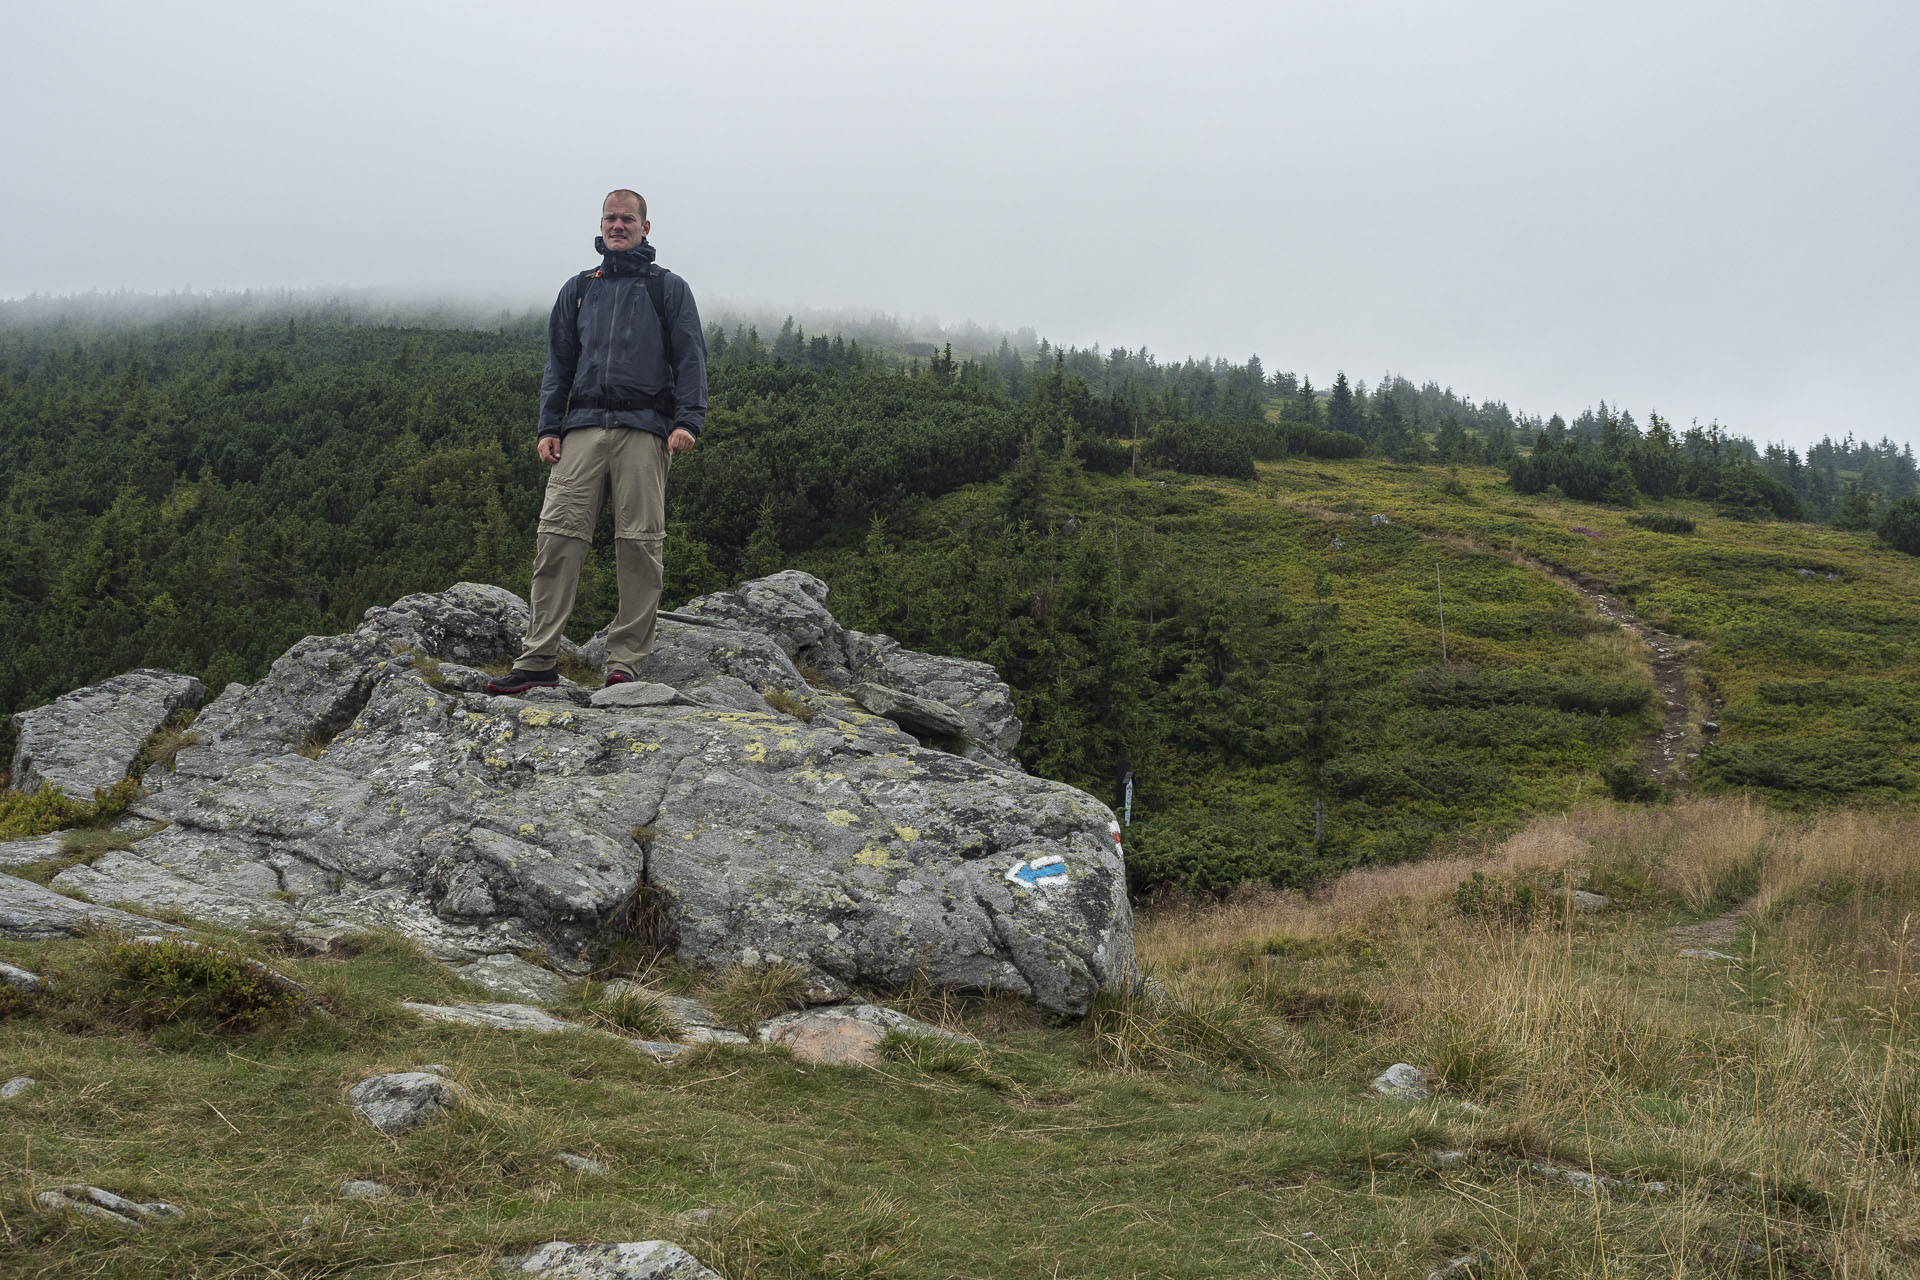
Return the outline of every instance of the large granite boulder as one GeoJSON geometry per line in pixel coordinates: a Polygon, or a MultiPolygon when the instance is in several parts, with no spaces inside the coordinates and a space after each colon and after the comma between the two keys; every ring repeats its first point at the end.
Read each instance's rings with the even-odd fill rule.
{"type": "MultiPolygon", "coordinates": [[[[864,685],[907,696],[905,705],[933,703],[956,717],[966,739],[964,753],[972,758],[1018,767],[1013,755],[1021,730],[1009,689],[989,664],[907,650],[890,637],[843,629],[826,607],[828,588],[820,580],[802,572],[788,570],[696,599],[679,614],[770,638],[817,688],[850,693],[864,685]]],[[[941,718],[924,725],[902,717],[910,731],[946,737],[951,729],[941,718]]]]}
{"type": "Polygon", "coordinates": [[[74,800],[90,801],[97,789],[105,789],[126,778],[147,738],[178,709],[199,707],[206,696],[203,684],[193,677],[155,669],[129,672],[67,694],[44,706],[13,715],[18,738],[12,765],[13,787],[21,792],[34,792],[54,786],[74,800]]]}
{"type": "Polygon", "coordinates": [[[802,574],[784,574],[697,602],[703,622],[665,625],[642,680],[673,688],[672,699],[597,700],[568,687],[529,699],[500,698],[436,683],[433,658],[461,664],[508,661],[517,649],[526,606],[506,591],[467,584],[372,611],[353,634],[301,640],[254,686],[230,686],[193,725],[200,739],[133,812],[167,826],[128,849],[64,871],[54,883],[96,901],[176,910],[224,925],[304,930],[393,927],[454,963],[531,949],[575,974],[635,930],[698,966],[794,963],[825,989],[901,985],[919,975],[948,987],[1011,990],[1056,1011],[1083,1012],[1096,992],[1134,981],[1131,918],[1109,809],[1081,791],[1021,773],[1009,754],[1019,729],[1007,690],[984,665],[909,653],[889,639],[841,630],[821,604],[826,588],[802,574]],[[943,704],[967,719],[969,758],[933,748],[830,687],[808,683],[794,663],[846,653],[845,674],[943,704]],[[807,704],[809,721],[776,711],[760,696],[780,692],[807,704]]]}

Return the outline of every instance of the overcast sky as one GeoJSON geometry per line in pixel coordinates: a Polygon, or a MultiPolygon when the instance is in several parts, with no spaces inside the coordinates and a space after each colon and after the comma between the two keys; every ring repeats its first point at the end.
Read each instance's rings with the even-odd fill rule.
{"type": "Polygon", "coordinates": [[[1328,384],[1338,369],[1373,383],[1385,369],[1543,415],[1608,402],[1800,445],[1827,432],[1920,442],[1911,366],[1920,340],[1920,75],[1920,8],[1910,0],[1397,2],[544,5],[499,1],[154,4],[9,4],[0,110],[7,122],[0,219],[0,296],[350,285],[475,293],[543,306],[590,255],[600,195],[623,184],[647,195],[660,259],[686,277],[704,303],[867,310],[1036,330],[1055,341],[1262,360],[1328,384]]]}

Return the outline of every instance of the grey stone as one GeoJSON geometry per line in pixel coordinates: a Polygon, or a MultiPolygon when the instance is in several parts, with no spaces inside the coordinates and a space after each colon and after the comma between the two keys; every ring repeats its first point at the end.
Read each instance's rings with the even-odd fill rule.
{"type": "Polygon", "coordinates": [[[591,1029],[559,1019],[532,1005],[512,1003],[475,1003],[445,1006],[403,1001],[401,1007],[424,1019],[500,1030],[542,1033],[550,1033],[591,1029]]]}
{"type": "Polygon", "coordinates": [[[390,1198],[395,1195],[394,1190],[385,1184],[370,1180],[348,1180],[341,1183],[337,1193],[340,1199],[374,1200],[390,1198]]]}
{"type": "Polygon", "coordinates": [[[26,839],[0,842],[0,867],[11,866],[24,866],[56,859],[62,857],[63,835],[56,833],[49,835],[26,839]]]}
{"type": "Polygon", "coordinates": [[[83,1185],[70,1185],[39,1193],[36,1199],[42,1209],[52,1212],[71,1212],[120,1226],[139,1228],[177,1220],[184,1216],[183,1210],[164,1202],[136,1202],[101,1188],[83,1185]]]}
{"type": "Polygon", "coordinates": [[[75,900],[34,882],[0,874],[0,938],[36,942],[106,930],[178,932],[176,927],[120,910],[75,900]]]}
{"type": "Polygon", "coordinates": [[[493,677],[484,671],[453,662],[441,662],[438,667],[438,681],[430,681],[446,691],[475,694],[483,693],[487,684],[493,677]]]}
{"type": "Polygon", "coordinates": [[[684,1045],[637,1039],[631,1039],[626,1042],[633,1048],[664,1064],[670,1064],[682,1057],[690,1050],[684,1045]]]}
{"type": "Polygon", "coordinates": [[[1432,1096],[1422,1073],[1410,1064],[1395,1063],[1371,1082],[1372,1091],[1380,1096],[1420,1102],[1432,1096]]]}
{"type": "Polygon", "coordinates": [[[1384,514],[1376,513],[1369,517],[1370,524],[1374,526],[1383,526],[1391,523],[1390,519],[1384,514]]]}
{"type": "Polygon", "coordinates": [[[0,961],[0,982],[24,992],[35,993],[45,990],[46,984],[39,976],[27,970],[0,961]]]}
{"type": "Polygon", "coordinates": [[[564,997],[569,982],[563,977],[508,952],[484,957],[455,971],[458,977],[488,989],[495,994],[525,1003],[552,1004],[564,997]]]}
{"type": "Polygon", "coordinates": [[[1014,753],[1022,731],[1009,689],[989,664],[908,650],[891,637],[848,631],[847,648],[859,678],[934,702],[951,711],[964,724],[967,758],[1023,772],[1014,753]]]}
{"type": "Polygon", "coordinates": [[[933,700],[913,696],[870,682],[859,682],[849,687],[847,694],[866,711],[893,721],[917,737],[962,738],[967,730],[967,724],[953,709],[933,700]]]}
{"type": "Polygon", "coordinates": [[[759,713],[766,713],[770,709],[762,695],[751,685],[737,677],[721,674],[694,679],[687,684],[685,690],[687,700],[694,705],[759,713]]]}
{"type": "Polygon", "coordinates": [[[1574,909],[1584,913],[1598,912],[1608,906],[1608,899],[1603,895],[1581,890],[1571,890],[1568,896],[1574,909]]]}
{"type": "Polygon", "coordinates": [[[663,684],[685,693],[717,677],[728,677],[756,690],[782,689],[797,693],[807,685],[775,638],[755,631],[724,626],[698,626],[664,620],[659,623],[654,651],[635,666],[635,683],[663,684]]]}
{"type": "Polygon", "coordinates": [[[657,1241],[593,1245],[560,1241],[543,1244],[527,1253],[502,1259],[501,1267],[509,1273],[542,1276],[552,1280],[721,1280],[718,1274],[705,1267],[691,1254],[671,1242],[657,1241]]]}
{"type": "Polygon", "coordinates": [[[1532,1170],[1546,1177],[1563,1182],[1578,1190],[1590,1192],[1622,1185],[1618,1180],[1591,1173],[1585,1170],[1536,1161],[1528,1165],[1532,1170]]]}
{"type": "Polygon", "coordinates": [[[689,1210],[673,1215],[674,1222],[689,1226],[716,1225],[725,1221],[732,1216],[724,1207],[706,1206],[689,1210]]]}
{"type": "Polygon", "coordinates": [[[20,1076],[11,1079],[0,1085],[0,1099],[9,1099],[23,1095],[37,1085],[37,1081],[33,1078],[28,1076],[20,1076]]]}
{"type": "Polygon", "coordinates": [[[348,1090],[348,1097],[359,1115],[380,1132],[393,1137],[429,1121],[463,1101],[469,1095],[463,1087],[438,1075],[421,1072],[379,1074],[360,1082],[348,1090]]]}
{"type": "Polygon", "coordinates": [[[557,1160],[580,1174],[592,1176],[599,1176],[608,1173],[606,1165],[590,1157],[568,1152],[563,1152],[557,1155],[557,1160]]]}
{"type": "Polygon", "coordinates": [[[1738,963],[1740,958],[1714,949],[1696,948],[1681,949],[1678,954],[1680,958],[1738,963]]]}
{"type": "Polygon", "coordinates": [[[74,800],[90,801],[97,789],[107,788],[127,777],[145,740],[178,709],[199,707],[206,696],[203,684],[192,677],[155,669],[129,672],[63,695],[48,705],[13,715],[18,737],[12,768],[15,789],[33,793],[47,786],[56,787],[74,800]]]}
{"type": "MultiPolygon", "coordinates": [[[[818,579],[799,571],[785,571],[689,602],[682,612],[770,638],[780,651],[830,690],[845,691],[864,681],[940,705],[959,719],[973,758],[1018,768],[1013,752],[1022,731],[1009,689],[988,664],[907,650],[890,637],[843,629],[825,607],[829,588],[818,579]]],[[[784,676],[759,679],[743,671],[733,671],[763,691],[774,683],[804,697],[804,689],[784,676]]]]}
{"type": "Polygon", "coordinates": [[[788,1047],[796,1059],[810,1063],[877,1066],[877,1047],[886,1034],[893,1032],[956,1043],[979,1043],[971,1038],[941,1029],[894,1010],[866,1004],[804,1010],[777,1016],[760,1026],[760,1040],[788,1047]]]}
{"type": "Polygon", "coordinates": [[[680,696],[673,686],[645,681],[630,681],[595,690],[589,697],[590,705],[603,708],[616,707],[640,708],[662,706],[672,703],[680,696]]]}
{"type": "Polygon", "coordinates": [[[524,618],[513,596],[468,585],[399,602],[349,635],[301,640],[253,686],[230,686],[195,722],[205,741],[182,752],[177,771],[134,812],[165,827],[133,846],[63,872],[54,883],[95,899],[170,908],[221,925],[326,937],[335,930],[393,929],[456,964],[506,952],[538,952],[566,973],[586,973],[618,936],[644,877],[657,934],[683,962],[710,968],[793,962],[821,993],[905,984],[919,974],[944,987],[1013,991],[1055,1011],[1082,1014],[1097,991],[1131,986],[1135,961],[1123,866],[1109,834],[1113,814],[1089,795],[1009,768],[1019,728],[1008,693],[988,666],[906,652],[890,639],[839,630],[801,575],[782,575],[770,593],[745,585],[743,617],[774,615],[788,641],[887,687],[945,703],[968,722],[969,759],[922,748],[895,725],[805,682],[772,634],[665,622],[646,678],[675,686],[675,702],[641,709],[473,695],[428,684],[418,654],[483,663],[510,656],[524,618]],[[790,689],[822,708],[809,723],[768,712],[756,689],[790,689]],[[1057,858],[1067,872],[1035,888],[1006,878],[1018,864],[1057,858]],[[631,834],[643,826],[657,833],[643,850],[631,834]]]}

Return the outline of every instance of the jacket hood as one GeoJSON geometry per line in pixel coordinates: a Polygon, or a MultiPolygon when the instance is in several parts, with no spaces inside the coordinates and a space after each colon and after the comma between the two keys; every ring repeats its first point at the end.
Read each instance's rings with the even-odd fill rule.
{"type": "Polygon", "coordinates": [[[639,244],[630,250],[609,251],[603,237],[596,236],[594,242],[595,251],[603,257],[603,270],[608,276],[643,275],[656,256],[654,247],[643,237],[639,244]]]}

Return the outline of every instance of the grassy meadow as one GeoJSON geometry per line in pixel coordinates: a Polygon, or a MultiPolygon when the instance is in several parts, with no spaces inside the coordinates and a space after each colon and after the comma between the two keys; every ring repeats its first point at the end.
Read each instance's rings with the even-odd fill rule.
{"type": "Polygon", "coordinates": [[[1137,785],[1129,861],[1141,892],[1172,885],[1216,890],[1259,879],[1302,888],[1347,868],[1409,859],[1462,834],[1501,835],[1642,776],[1665,716],[1645,644],[1598,614],[1575,585],[1602,592],[1673,638],[1687,681],[1674,783],[1713,794],[1751,790],[1773,803],[1810,810],[1837,802],[1912,805],[1920,792],[1920,560],[1878,547],[1872,535],[1809,525],[1727,520],[1707,504],[1675,501],[1637,510],[1515,494],[1498,470],[1301,459],[1262,465],[1249,482],[1154,472],[1135,479],[1066,471],[1050,482],[1043,528],[1001,533],[1005,496],[1000,486],[972,486],[937,500],[867,541],[815,548],[800,563],[829,583],[842,620],[927,649],[982,658],[1007,673],[1029,727],[1030,766],[1118,804],[1113,761],[1129,761],[1137,785]],[[1650,514],[1691,522],[1691,533],[1662,533],[1636,524],[1650,514]]]}
{"type": "Polygon", "coordinates": [[[1505,1277],[1908,1276],[1920,1265],[1919,819],[1900,813],[1789,814],[1725,796],[1652,807],[1591,803],[1431,861],[1354,872],[1311,896],[1267,890],[1154,906],[1140,918],[1140,958],[1160,986],[1063,1025],[1001,1000],[893,992],[901,1006],[983,1041],[977,1049],[895,1038],[880,1069],[801,1066],[782,1050],[713,1047],[670,1067],[591,1035],[524,1036],[415,1023],[395,1002],[478,996],[401,942],[368,936],[334,960],[278,954],[262,939],[225,939],[310,985],[335,1016],[278,1015],[251,1029],[221,1028],[142,982],[111,976],[112,939],[0,944],[0,957],[56,980],[56,994],[12,1002],[0,1066],[39,1078],[39,1088],[0,1105],[0,1271],[11,1277],[486,1276],[501,1252],[548,1240],[675,1239],[730,1279],[843,1276],[1422,1277],[1460,1257],[1505,1277]],[[343,1091],[366,1074],[440,1062],[474,1095],[466,1109],[394,1140],[353,1118],[343,1091]],[[78,1180],[187,1209],[183,1223],[132,1234],[34,1212],[34,1192],[78,1180]],[[1420,1103],[1373,1098],[1367,1081],[1399,1060],[1422,1067],[1438,1091],[1420,1103]],[[384,1181],[403,1194],[374,1202],[335,1198],[345,1178],[384,1181]],[[599,1159],[605,1174],[579,1174],[556,1160],[563,1151],[599,1159]],[[1568,910],[1574,887],[1607,895],[1602,911],[1568,910]],[[1716,950],[1733,959],[1682,959],[1685,948],[1716,950]]]}
{"type": "Polygon", "coordinates": [[[1720,705],[1721,730],[1702,756],[1697,780],[1709,787],[1755,788],[1777,803],[1814,806],[1838,798],[1872,801],[1911,800],[1920,769],[1920,560],[1885,550],[1872,534],[1801,523],[1758,522],[1724,519],[1709,504],[1673,501],[1645,509],[1692,518],[1695,532],[1670,535],[1635,526],[1631,509],[1514,494],[1499,471],[1354,463],[1338,470],[1297,465],[1264,468],[1254,487],[1283,502],[1355,514],[1368,507],[1390,511],[1436,543],[1454,539],[1462,557],[1486,550],[1529,558],[1582,578],[1625,603],[1647,624],[1697,644],[1691,656],[1708,696],[1720,705]]]}

